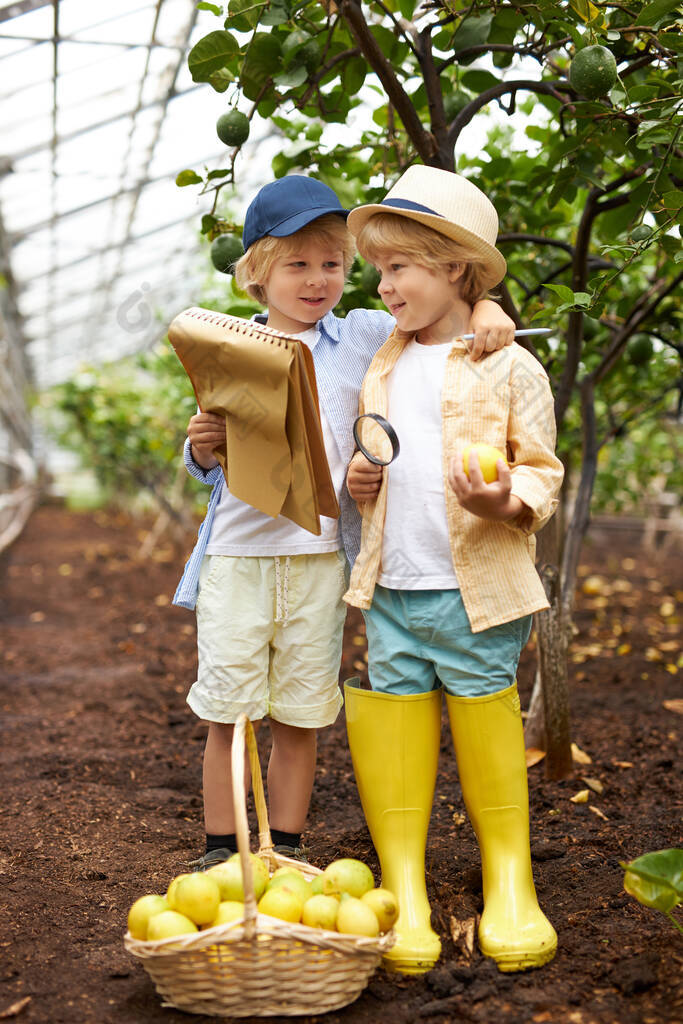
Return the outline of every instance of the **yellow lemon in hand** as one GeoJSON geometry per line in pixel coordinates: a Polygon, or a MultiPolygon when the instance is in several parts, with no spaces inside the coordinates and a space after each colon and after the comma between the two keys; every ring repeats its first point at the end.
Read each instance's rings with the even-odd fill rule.
{"type": "Polygon", "coordinates": [[[153,894],[146,894],[136,900],[130,908],[127,919],[128,930],[133,938],[140,940],[146,940],[149,920],[155,915],[169,909],[169,904],[164,896],[153,894]]]}
{"type": "Polygon", "coordinates": [[[181,879],[178,883],[174,896],[175,909],[198,925],[208,924],[216,915],[221,899],[220,889],[217,882],[207,873],[198,872],[181,879]]]}
{"type": "Polygon", "coordinates": [[[172,910],[167,910],[155,915],[149,922],[147,932],[147,938],[150,942],[199,931],[197,925],[185,915],[172,910]]]}
{"type": "Polygon", "coordinates": [[[399,909],[398,901],[395,895],[387,889],[377,888],[364,893],[360,900],[373,910],[378,920],[381,932],[389,931],[398,919],[399,909]]]}
{"type": "Polygon", "coordinates": [[[371,907],[360,898],[350,897],[341,902],[337,915],[336,928],[341,933],[360,935],[371,937],[379,936],[380,928],[378,919],[371,907]]]}
{"type": "Polygon", "coordinates": [[[469,452],[473,451],[477,454],[480,468],[485,482],[491,483],[497,480],[498,474],[497,461],[501,459],[506,466],[508,464],[504,454],[498,449],[491,445],[480,443],[466,445],[463,451],[463,466],[465,474],[469,477],[469,452]]]}

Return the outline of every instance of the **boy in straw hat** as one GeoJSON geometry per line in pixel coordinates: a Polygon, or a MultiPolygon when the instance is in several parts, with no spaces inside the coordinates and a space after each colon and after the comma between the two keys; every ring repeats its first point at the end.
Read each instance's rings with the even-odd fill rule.
{"type": "Polygon", "coordinates": [[[484,904],[479,930],[479,948],[505,972],[543,965],[554,956],[558,937],[537,903],[531,867],[525,750],[515,675],[520,654],[529,637],[532,612],[549,606],[534,564],[534,534],[554,513],[564,470],[554,453],[555,429],[552,397],[545,369],[517,343],[476,364],[462,342],[473,304],[502,279],[507,265],[495,246],[498,221],[492,202],[467,179],[443,170],[415,165],[407,170],[381,203],[352,210],[348,222],[361,254],[380,271],[379,294],[396,321],[396,328],[370,364],[361,392],[360,411],[388,417],[400,440],[400,457],[385,470],[374,466],[359,452],[351,462],[347,479],[349,492],[363,507],[362,545],[344,600],[366,611],[371,691],[361,689],[356,679],[346,684],[347,731],[360,797],[382,868],[382,884],[399,896],[398,940],[386,965],[410,974],[427,970],[439,959],[440,940],[431,928],[424,874],[424,854],[437,768],[443,687],[449,715],[463,795],[481,852],[484,904]],[[468,477],[463,467],[463,446],[480,441],[508,454],[497,461],[497,480],[485,482],[476,454],[470,457],[468,477]]]}

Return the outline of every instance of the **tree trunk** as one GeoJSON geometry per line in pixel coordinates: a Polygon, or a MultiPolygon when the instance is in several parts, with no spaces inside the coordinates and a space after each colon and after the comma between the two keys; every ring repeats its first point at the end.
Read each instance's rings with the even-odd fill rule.
{"type": "Polygon", "coordinates": [[[538,650],[537,670],[525,728],[525,745],[546,751],[545,772],[548,778],[559,779],[570,775],[572,766],[567,668],[568,647],[571,628],[561,596],[559,568],[559,521],[556,515],[537,536],[540,573],[551,608],[536,613],[535,620],[538,650]]]}

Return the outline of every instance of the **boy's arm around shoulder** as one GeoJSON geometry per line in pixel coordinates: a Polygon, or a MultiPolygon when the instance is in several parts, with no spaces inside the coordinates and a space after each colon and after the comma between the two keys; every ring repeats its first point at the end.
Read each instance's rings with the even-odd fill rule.
{"type": "Polygon", "coordinates": [[[515,345],[510,381],[511,394],[507,436],[512,478],[512,493],[522,501],[525,507],[519,516],[506,522],[509,527],[531,534],[539,530],[553,516],[558,504],[558,498],[564,475],[564,467],[555,453],[556,431],[554,401],[547,374],[537,359],[519,346],[515,345]]]}

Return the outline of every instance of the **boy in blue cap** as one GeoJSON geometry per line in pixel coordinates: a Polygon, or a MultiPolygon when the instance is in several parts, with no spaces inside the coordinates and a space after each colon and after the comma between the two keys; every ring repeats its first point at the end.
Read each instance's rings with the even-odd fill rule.
{"type": "MultiPolygon", "coordinates": [[[[382,311],[358,308],[341,319],[333,315],[356,251],[346,224],[347,212],[329,187],[309,177],[292,175],[263,186],[247,210],[243,236],[245,253],[234,268],[237,284],[268,308],[257,320],[274,329],[297,336],[311,348],[316,372],[325,448],[341,510],[340,520],[324,519],[318,538],[281,516],[273,519],[232,496],[212,450],[225,440],[225,421],[207,412],[191,417],[184,454],[186,467],[193,476],[213,485],[206,515],[173,602],[197,611],[198,676],[187,697],[191,709],[210,725],[202,764],[206,851],[195,865],[201,870],[224,859],[236,850],[230,763],[233,724],[242,711],[255,723],[268,716],[273,740],[267,775],[271,830],[276,851],[303,859],[301,840],[315,775],[317,729],[334,723],[342,703],[338,682],[345,612],[343,600],[348,570],[360,548],[360,515],[345,486],[346,469],[354,451],[352,424],[357,413],[360,384],[373,356],[394,327],[394,318],[382,311]]],[[[511,343],[514,326],[495,303],[483,302],[471,320],[478,353],[511,343]]]]}

